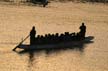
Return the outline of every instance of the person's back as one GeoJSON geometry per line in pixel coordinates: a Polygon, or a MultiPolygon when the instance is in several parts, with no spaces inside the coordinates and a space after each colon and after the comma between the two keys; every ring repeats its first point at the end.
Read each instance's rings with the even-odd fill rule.
{"type": "Polygon", "coordinates": [[[81,37],[83,37],[84,39],[86,31],[86,27],[83,22],[82,25],[80,27],[80,31],[81,37]]]}
{"type": "Polygon", "coordinates": [[[33,26],[31,31],[30,32],[30,45],[36,44],[35,43],[35,37],[36,31],[34,26],[33,26]]]}
{"type": "Polygon", "coordinates": [[[86,27],[83,22],[82,25],[80,27],[81,32],[86,32],[86,27]]]}

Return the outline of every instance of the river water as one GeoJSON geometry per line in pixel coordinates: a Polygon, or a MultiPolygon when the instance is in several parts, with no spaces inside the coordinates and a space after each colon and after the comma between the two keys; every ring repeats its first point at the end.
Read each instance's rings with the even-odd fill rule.
{"type": "MultiPolygon", "coordinates": [[[[22,7],[15,7],[11,6],[9,7],[0,5],[0,71],[108,71],[108,7],[103,5],[99,5],[79,4],[78,5],[71,3],[64,4],[58,3],[56,6],[56,3],[45,9],[40,7],[22,7]],[[31,29],[32,25],[34,25],[36,26],[37,34],[54,33],[62,33],[66,31],[71,32],[79,31],[79,26],[81,25],[82,19],[86,22],[87,30],[86,37],[89,36],[95,37],[94,38],[91,43],[84,44],[83,49],[77,49],[74,47],[76,49],[66,49],[47,51],[44,50],[32,52],[20,52],[23,51],[19,49],[15,52],[11,50],[20,42],[22,37],[24,39],[31,29]],[[103,9],[100,11],[98,10],[103,9]],[[102,8],[104,7],[105,9],[102,8]],[[72,11],[77,11],[75,12],[72,11]],[[65,12],[64,10],[65,8],[65,12]]],[[[24,42],[27,43],[29,43],[29,38],[28,40],[24,42]]]]}

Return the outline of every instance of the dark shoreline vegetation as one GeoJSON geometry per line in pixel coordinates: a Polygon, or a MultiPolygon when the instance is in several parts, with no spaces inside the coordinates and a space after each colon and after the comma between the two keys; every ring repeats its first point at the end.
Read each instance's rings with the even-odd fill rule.
{"type": "MultiPolygon", "coordinates": [[[[50,2],[64,2],[62,3],[68,2],[70,2],[81,3],[79,2],[84,3],[88,2],[93,3],[108,3],[108,0],[47,0],[50,2]]],[[[18,2],[20,4],[26,4],[24,3],[31,5],[29,4],[33,5],[31,4],[36,4],[36,2],[34,1],[38,1],[40,0],[0,0],[0,2],[6,2],[12,4],[16,4],[18,2]]]]}

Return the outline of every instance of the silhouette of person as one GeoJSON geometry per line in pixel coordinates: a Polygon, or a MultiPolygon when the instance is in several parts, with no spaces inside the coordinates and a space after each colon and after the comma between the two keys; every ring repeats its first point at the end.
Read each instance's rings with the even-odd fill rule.
{"type": "Polygon", "coordinates": [[[86,29],[86,27],[83,22],[82,24],[79,29],[80,29],[80,35],[83,40],[85,37],[86,29]]]}
{"type": "Polygon", "coordinates": [[[35,26],[33,26],[31,31],[30,32],[30,45],[34,45],[35,43],[35,35],[36,33],[35,26]]]}

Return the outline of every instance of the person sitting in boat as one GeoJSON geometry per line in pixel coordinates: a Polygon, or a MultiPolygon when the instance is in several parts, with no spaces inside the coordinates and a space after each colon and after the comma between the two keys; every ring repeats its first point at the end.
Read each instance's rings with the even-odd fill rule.
{"type": "Polygon", "coordinates": [[[82,24],[79,29],[80,29],[80,36],[83,40],[85,38],[86,28],[86,27],[83,22],[82,24]]]}
{"type": "Polygon", "coordinates": [[[30,45],[34,45],[35,43],[35,37],[36,33],[35,26],[33,26],[31,31],[30,32],[30,45]]]}

